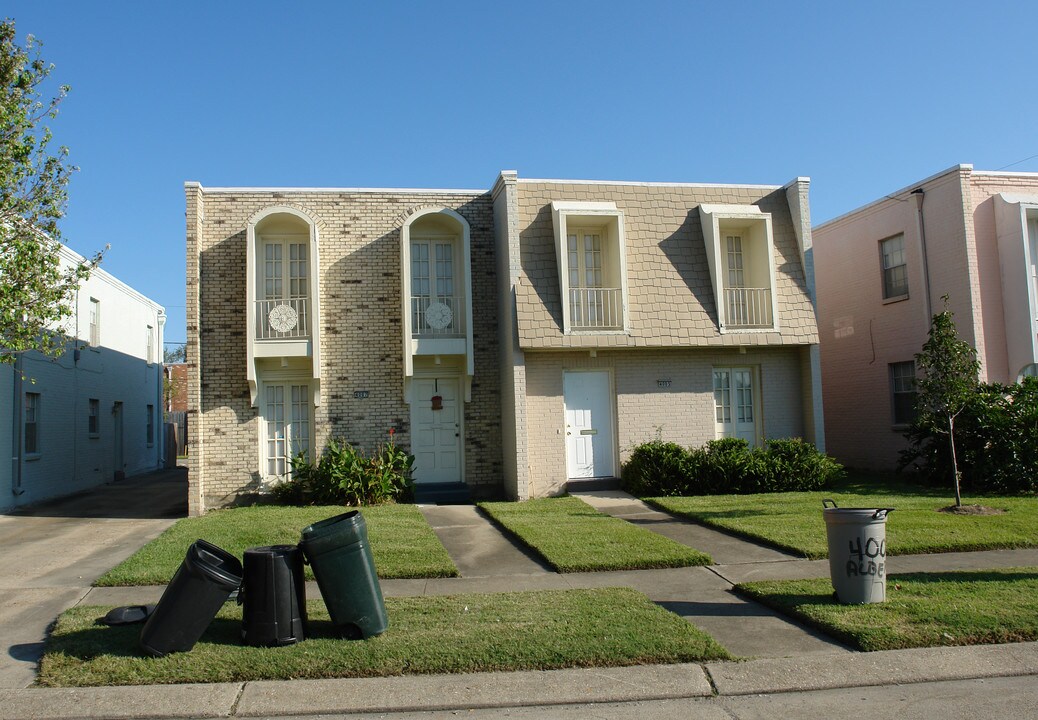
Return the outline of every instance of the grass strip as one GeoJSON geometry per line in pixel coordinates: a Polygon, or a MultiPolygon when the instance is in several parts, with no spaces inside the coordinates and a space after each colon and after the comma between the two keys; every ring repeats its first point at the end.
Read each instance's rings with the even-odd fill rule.
{"type": "Polygon", "coordinates": [[[895,507],[886,524],[888,554],[895,555],[1033,547],[1038,546],[1038,498],[990,496],[963,499],[963,504],[980,504],[1006,511],[996,515],[960,515],[938,511],[952,502],[947,493],[917,486],[887,482],[862,483],[848,482],[828,491],[741,495],[646,498],[647,503],[672,514],[681,516],[814,559],[828,557],[826,531],[822,511],[822,498],[834,498],[840,507],[895,507]]]}
{"type": "MultiPolygon", "coordinates": [[[[183,559],[191,543],[202,538],[240,557],[247,548],[299,542],[302,528],[315,522],[348,511],[342,507],[285,507],[257,506],[214,511],[199,517],[182,519],[125,561],[98,579],[94,585],[107,586],[165,584],[170,581],[183,559]]],[[[426,520],[414,505],[391,504],[362,508],[374,560],[380,578],[455,577],[458,570],[426,520]]],[[[312,579],[310,568],[306,567],[307,578],[312,579]]]]}
{"type": "Polygon", "coordinates": [[[599,512],[575,497],[532,499],[523,503],[503,502],[478,503],[494,520],[539,554],[553,567],[560,572],[596,571],[680,567],[712,564],[711,556],[621,520],[599,512]]]}
{"type": "Polygon", "coordinates": [[[40,663],[37,685],[57,687],[331,678],[542,669],[686,662],[731,658],[728,652],[703,631],[649,601],[647,597],[629,588],[387,598],[390,627],[383,635],[359,642],[336,639],[321,600],[307,602],[310,619],[308,640],[280,648],[248,648],[240,644],[241,607],[228,603],[193,650],[157,659],[141,656],[136,643],[142,626],[105,627],[95,623],[109,608],[79,607],[68,610],[58,620],[40,663]]]}
{"type": "Polygon", "coordinates": [[[834,597],[829,579],[754,582],[736,585],[736,591],[792,617],[799,619],[860,650],[871,651],[906,648],[1002,643],[1038,640],[1038,566],[994,570],[907,574],[888,577],[886,602],[861,605],[841,605],[834,597]]]}

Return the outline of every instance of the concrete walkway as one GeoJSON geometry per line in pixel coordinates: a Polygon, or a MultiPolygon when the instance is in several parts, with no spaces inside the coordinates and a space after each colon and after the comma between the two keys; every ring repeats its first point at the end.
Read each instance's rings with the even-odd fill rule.
{"type": "MultiPolygon", "coordinates": [[[[63,609],[74,604],[121,605],[156,601],[164,588],[87,588],[92,580],[166,527],[172,520],[132,517],[144,513],[127,509],[128,519],[107,518],[102,499],[81,497],[80,507],[96,502],[96,517],[72,519],[70,507],[45,509],[29,517],[0,516],[0,537],[24,559],[23,549],[54,562],[32,561],[33,568],[1,566],[0,600],[10,593],[0,616],[0,628],[7,652],[0,665],[0,718],[285,716],[351,713],[398,713],[505,708],[503,718],[518,708],[548,708],[541,717],[556,717],[563,704],[580,718],[579,707],[617,708],[609,717],[623,717],[639,703],[654,703],[675,717],[757,717],[754,703],[738,700],[768,693],[835,693],[833,703],[845,702],[838,689],[985,678],[1012,678],[1038,675],[1038,643],[866,653],[856,652],[730,592],[733,583],[757,579],[827,577],[827,561],[809,561],[658,512],[624,493],[603,491],[579,494],[591,506],[711,554],[717,564],[707,567],[617,572],[558,574],[502,532],[473,506],[423,506],[421,510],[459,568],[461,578],[381,581],[387,597],[524,590],[630,586],[704,629],[736,655],[755,658],[744,662],[455,675],[98,689],[19,689],[30,683],[46,625],[63,609]]],[[[891,573],[1038,565],[1038,549],[887,558],[891,573]]],[[[319,597],[317,585],[309,583],[308,597],[319,597]]],[[[107,501],[121,499],[116,486],[107,501]]],[[[151,479],[159,488],[165,479],[151,479]]]]}
{"type": "Polygon", "coordinates": [[[91,592],[91,583],[187,513],[187,469],[175,469],[132,478],[63,499],[0,516],[0,589],[0,688],[24,687],[35,681],[35,670],[49,626],[62,611],[79,603],[91,592]]]}

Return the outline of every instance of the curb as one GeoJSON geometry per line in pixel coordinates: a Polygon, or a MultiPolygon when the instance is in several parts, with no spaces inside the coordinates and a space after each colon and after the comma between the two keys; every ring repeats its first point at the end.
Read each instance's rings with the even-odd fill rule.
{"type": "Polygon", "coordinates": [[[86,717],[125,720],[156,718],[267,717],[271,716],[434,711],[666,700],[782,693],[983,678],[1038,675],[1038,642],[1015,644],[883,651],[870,653],[771,658],[737,662],[531,671],[322,680],[262,681],[239,683],[88,688],[36,688],[0,690],[0,718],[54,720],[86,717]]]}

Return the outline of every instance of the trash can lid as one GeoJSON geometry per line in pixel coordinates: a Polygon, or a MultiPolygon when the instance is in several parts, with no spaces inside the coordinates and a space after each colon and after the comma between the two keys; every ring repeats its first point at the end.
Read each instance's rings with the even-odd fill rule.
{"type": "Polygon", "coordinates": [[[190,546],[184,562],[194,570],[209,577],[213,582],[234,589],[241,585],[243,574],[243,567],[238,558],[226,551],[200,538],[190,546]]]}

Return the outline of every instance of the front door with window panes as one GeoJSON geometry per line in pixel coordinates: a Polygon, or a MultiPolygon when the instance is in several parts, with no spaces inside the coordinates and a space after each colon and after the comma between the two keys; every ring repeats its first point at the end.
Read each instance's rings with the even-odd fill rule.
{"type": "Polygon", "coordinates": [[[461,308],[455,295],[454,256],[455,239],[451,237],[437,238],[417,238],[412,241],[411,254],[412,327],[414,332],[421,334],[434,333],[453,334],[461,331],[459,312],[461,308]]]}
{"type": "Polygon", "coordinates": [[[263,406],[264,444],[264,475],[267,482],[281,480],[291,476],[291,460],[301,452],[310,453],[311,431],[311,408],[310,387],[308,383],[285,382],[281,383],[265,384],[263,406]]]}
{"type": "Polygon", "coordinates": [[[602,237],[598,230],[577,230],[568,233],[567,244],[570,294],[570,323],[576,328],[592,328],[615,324],[609,321],[607,309],[608,302],[601,290],[603,284],[602,237]]]}
{"type": "Polygon", "coordinates": [[[260,320],[266,324],[270,311],[282,304],[288,305],[294,312],[296,317],[295,326],[287,330],[270,327],[260,337],[301,336],[306,335],[308,309],[306,302],[309,290],[308,273],[308,240],[303,236],[264,237],[263,243],[262,296],[263,306],[260,320]]]}
{"type": "Polygon", "coordinates": [[[754,369],[747,367],[734,367],[732,368],[714,368],[713,375],[716,437],[721,438],[736,437],[744,439],[752,448],[757,444],[756,399],[754,376],[754,369]]]}

